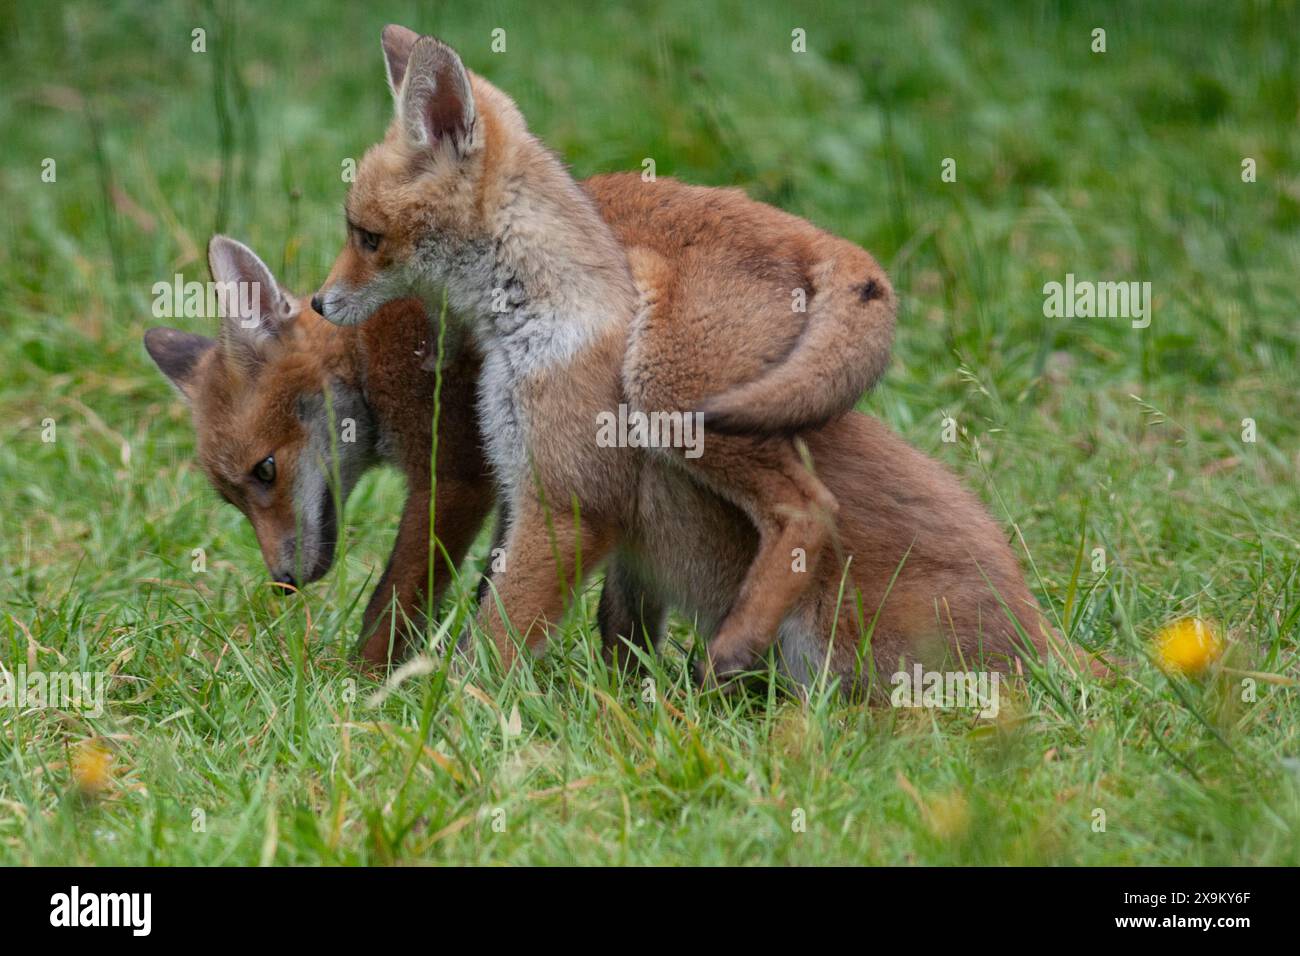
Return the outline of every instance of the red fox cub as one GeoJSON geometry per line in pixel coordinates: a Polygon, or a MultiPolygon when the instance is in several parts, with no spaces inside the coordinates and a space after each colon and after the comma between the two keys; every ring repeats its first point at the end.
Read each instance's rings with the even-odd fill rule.
{"type": "MultiPolygon", "coordinates": [[[[418,302],[408,299],[387,304],[361,329],[342,329],[325,322],[302,300],[283,290],[262,261],[241,243],[219,236],[209,242],[209,268],[217,283],[258,283],[253,313],[224,315],[217,339],[166,328],[149,329],[143,340],[150,355],[191,406],[200,464],[218,493],[250,518],[271,578],[295,589],[322,577],[332,563],[340,520],[335,501],[344,502],[365,469],[382,460],[398,466],[405,476],[408,492],[391,558],[363,614],[361,658],[379,666],[405,653],[411,630],[420,633],[426,604],[435,372],[424,369],[425,356],[436,355],[437,331],[418,302]]],[[[462,349],[444,366],[438,432],[435,533],[453,568],[460,563],[492,507],[493,493],[472,404],[480,363],[474,350],[462,349]]],[[[434,568],[435,603],[450,579],[450,568],[441,562],[434,568]]]]}
{"type": "MultiPolygon", "coordinates": [[[[362,472],[385,461],[405,472],[409,493],[389,563],[365,610],[360,654],[377,668],[400,657],[421,629],[429,562],[429,470],[434,413],[434,373],[425,368],[438,333],[417,301],[390,302],[361,328],[337,328],[280,286],[253,251],[219,236],[208,247],[212,275],[219,282],[258,282],[267,292],[256,315],[224,317],[216,339],[165,328],[148,330],[145,347],[191,406],[201,466],[220,494],[250,517],[272,577],[299,588],[329,570],[339,525],[331,491],[343,502],[362,472]],[[345,417],[356,422],[355,442],[337,440],[345,417]],[[336,471],[343,486],[330,488],[336,471]]],[[[941,645],[967,661],[998,664],[1019,650],[1014,618],[1037,644],[1040,640],[1039,615],[1003,535],[976,500],[943,468],[866,415],[852,412],[806,435],[821,478],[840,503],[837,551],[810,574],[809,588],[780,624],[776,654],[780,668],[806,684],[823,673],[860,688],[869,670],[862,645],[865,631],[878,673],[941,645]]],[[[692,619],[703,638],[712,635],[734,601],[757,549],[757,532],[745,513],[683,471],[650,471],[635,498],[632,530],[608,562],[598,616],[603,645],[612,658],[629,643],[648,648],[660,640],[670,608],[692,619]]],[[[435,528],[441,553],[459,564],[492,504],[492,495],[473,406],[481,359],[469,342],[446,348],[439,410],[435,528]]],[[[441,560],[435,568],[435,600],[451,577],[441,560]]],[[[597,201],[619,182],[587,183],[597,201]]],[[[602,214],[611,215],[617,204],[601,204],[602,214]]]]}
{"type": "MultiPolygon", "coordinates": [[[[337,328],[280,286],[252,250],[219,236],[208,247],[214,281],[256,282],[265,291],[251,316],[226,316],[215,339],[169,329],[150,329],[143,341],[153,359],[191,405],[201,465],[219,494],[250,518],[272,578],[299,588],[329,571],[339,524],[332,492],[343,502],[362,473],[379,462],[394,464],[407,476],[408,493],[392,554],[365,611],[360,657],[377,667],[400,657],[421,627],[429,565],[429,463],[433,430],[434,373],[425,368],[438,332],[413,298],[387,304],[359,329],[337,328]],[[345,418],[355,422],[355,442],[337,441],[345,418]],[[343,486],[330,489],[336,471],[343,486]]],[[[852,412],[806,435],[826,487],[839,499],[839,561],[824,561],[778,630],[777,662],[805,684],[824,672],[853,688],[867,678],[862,632],[869,633],[876,670],[887,673],[900,661],[945,648],[971,661],[999,662],[1019,650],[1013,618],[1039,644],[1039,615],[1000,529],[952,475],[868,416],[852,412]]],[[[746,514],[683,471],[653,471],[637,492],[631,531],[607,563],[598,621],[605,652],[658,643],[670,608],[681,611],[706,638],[726,615],[754,558],[759,536],[746,514]]],[[[443,362],[434,520],[440,554],[459,564],[491,506],[491,487],[473,409],[480,359],[470,342],[443,362]]],[[[435,565],[434,601],[451,575],[441,560],[435,565]]],[[[595,197],[618,185],[587,183],[595,197]]],[[[650,189],[635,178],[623,181],[629,190],[650,189]]],[[[610,216],[618,204],[601,204],[610,216]]]]}
{"type": "Polygon", "coordinates": [[[397,114],[384,141],[366,152],[347,200],[348,239],[314,305],[331,323],[359,324],[386,301],[414,293],[431,306],[444,294],[484,357],[477,403],[487,451],[508,517],[504,572],[492,578],[497,600],[483,602],[478,619],[508,665],[515,653],[511,627],[538,653],[582,577],[638,532],[637,502],[646,483],[684,477],[740,509],[757,531],[753,557],[702,662],[701,678],[727,677],[751,668],[808,587],[831,539],[838,503],[797,450],[796,438],[840,417],[879,378],[888,360],[895,314],[895,296],[881,267],[859,247],[739,193],[621,177],[596,180],[584,191],[531,132],[509,97],[466,69],[451,47],[392,25],[384,30],[383,47],[397,114]],[[804,571],[791,572],[791,555],[804,554],[804,571]]]}

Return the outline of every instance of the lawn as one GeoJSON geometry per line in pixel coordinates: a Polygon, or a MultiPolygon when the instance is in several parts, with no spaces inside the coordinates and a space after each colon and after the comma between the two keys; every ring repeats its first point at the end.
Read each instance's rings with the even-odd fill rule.
{"type": "MultiPolygon", "coordinates": [[[[85,2],[38,4],[0,1],[0,208],[0,665],[107,674],[107,708],[97,717],[75,707],[0,707],[0,862],[30,864],[593,863],[968,864],[1300,864],[1300,427],[1297,416],[1300,333],[1300,11],[1289,3],[813,3],[798,14],[775,2],[353,4],[85,2]],[[1119,677],[1076,679],[1061,669],[1015,688],[991,722],[967,713],[857,706],[828,690],[699,695],[684,666],[690,622],[674,621],[672,647],[645,680],[621,681],[600,664],[593,624],[598,579],[545,660],[508,676],[416,674],[388,691],[354,673],[344,658],[395,531],[401,480],[375,472],[354,493],[335,570],[295,600],[271,592],[251,526],[213,494],[195,463],[189,415],[142,349],[157,281],[207,278],[202,249],[216,230],[250,243],[297,292],[320,284],[343,238],[344,168],[382,134],[392,112],[377,37],[389,20],[439,35],[518,102],[533,128],[582,175],[644,166],[697,184],[734,185],[863,245],[887,267],[902,299],[893,365],[862,406],[964,477],[1008,532],[1039,599],[1073,640],[1121,661],[1119,677]],[[1045,316],[1045,283],[1079,280],[1150,282],[1151,320],[1045,316]],[[1161,625],[1190,615],[1212,622],[1228,645],[1225,656],[1199,677],[1166,676],[1146,650],[1161,625]]],[[[469,610],[486,537],[445,612],[453,628],[469,610]]]]}

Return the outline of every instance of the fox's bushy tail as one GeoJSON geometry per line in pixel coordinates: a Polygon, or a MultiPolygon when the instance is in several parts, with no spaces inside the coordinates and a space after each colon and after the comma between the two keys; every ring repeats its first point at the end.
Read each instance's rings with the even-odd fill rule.
{"type": "Polygon", "coordinates": [[[853,408],[859,398],[879,380],[889,363],[896,312],[896,296],[883,271],[864,253],[859,253],[867,266],[851,270],[844,257],[821,262],[810,270],[811,286],[805,332],[783,362],[759,377],[707,399],[697,410],[703,413],[705,427],[724,434],[767,433],[792,433],[817,427],[853,408]]]}

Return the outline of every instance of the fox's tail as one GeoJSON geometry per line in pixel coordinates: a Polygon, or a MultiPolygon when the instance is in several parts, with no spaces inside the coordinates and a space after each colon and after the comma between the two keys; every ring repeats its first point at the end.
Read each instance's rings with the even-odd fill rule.
{"type": "Polygon", "coordinates": [[[851,279],[846,264],[828,259],[813,268],[807,323],[802,336],[783,362],[757,378],[707,399],[697,410],[703,414],[705,427],[721,433],[789,433],[816,427],[851,409],[861,396],[878,381],[888,365],[896,312],[896,297],[882,270],[872,261],[865,277],[860,270],[851,279]]]}

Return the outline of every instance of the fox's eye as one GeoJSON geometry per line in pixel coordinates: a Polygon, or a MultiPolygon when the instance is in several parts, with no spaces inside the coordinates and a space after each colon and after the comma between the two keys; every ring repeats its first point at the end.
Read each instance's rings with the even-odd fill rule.
{"type": "Polygon", "coordinates": [[[362,246],[366,251],[373,252],[377,250],[382,238],[380,235],[362,229],[358,229],[358,236],[362,246]]]}
{"type": "Polygon", "coordinates": [[[273,483],[276,476],[276,468],[274,456],[268,456],[255,466],[252,472],[253,476],[263,483],[269,484],[273,483]]]}

